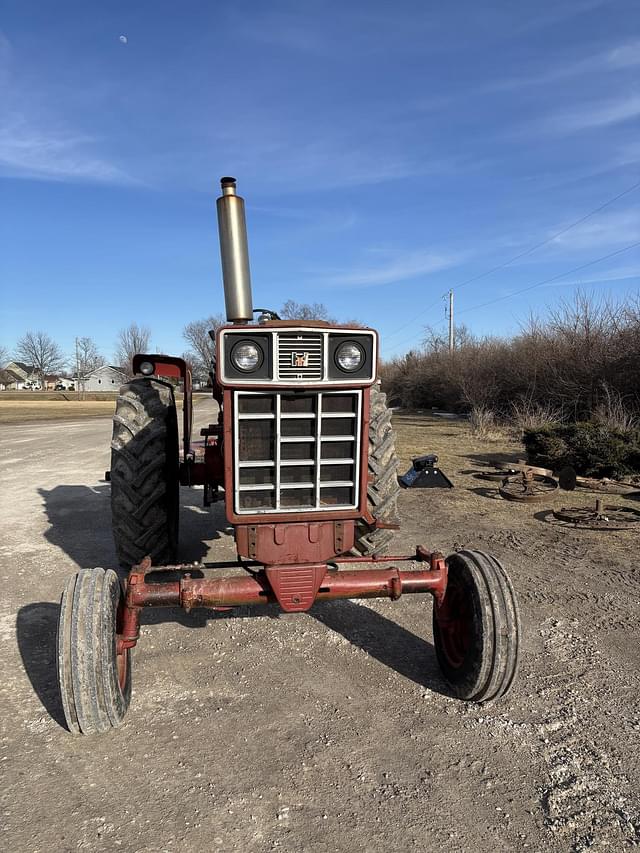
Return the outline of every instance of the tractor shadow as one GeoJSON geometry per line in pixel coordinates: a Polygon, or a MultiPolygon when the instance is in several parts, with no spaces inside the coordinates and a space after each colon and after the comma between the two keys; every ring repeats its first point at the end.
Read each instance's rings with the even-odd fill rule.
{"type": "MultiPolygon", "coordinates": [[[[432,644],[368,607],[344,601],[322,602],[314,606],[309,614],[327,628],[343,636],[346,640],[403,677],[411,680],[421,687],[446,696],[450,695],[441,676],[432,644]]],[[[18,611],[16,628],[18,649],[28,678],[39,700],[52,719],[63,729],[67,730],[57,678],[57,661],[56,640],[59,605],[48,602],[27,604],[18,611]]],[[[209,621],[264,617],[279,618],[281,614],[278,605],[274,604],[255,610],[248,607],[237,608],[232,612],[218,612],[211,610],[195,610],[188,614],[177,608],[157,610],[149,609],[142,611],[142,625],[176,623],[192,628],[206,628],[209,621]]]]}
{"type": "Polygon", "coordinates": [[[62,728],[67,731],[57,679],[56,639],[59,605],[49,602],[39,602],[26,605],[18,611],[16,625],[17,644],[26,674],[39,700],[52,719],[62,728]]]}
{"type": "MultiPolygon", "coordinates": [[[[102,483],[95,487],[84,485],[59,485],[50,490],[39,489],[49,525],[44,537],[69,556],[79,568],[98,566],[117,568],[117,562],[111,529],[110,484],[102,483]]],[[[207,509],[202,506],[203,489],[189,488],[180,488],[180,542],[178,552],[178,561],[191,562],[203,560],[209,552],[211,540],[220,539],[228,526],[222,501],[207,509]]]]}
{"type": "Polygon", "coordinates": [[[402,676],[431,691],[450,696],[439,670],[434,648],[432,644],[367,606],[356,604],[348,600],[322,602],[314,606],[310,613],[317,621],[344,637],[347,641],[402,676]]]}
{"type": "MultiPolygon", "coordinates": [[[[400,675],[431,691],[451,697],[441,676],[433,645],[429,642],[407,630],[388,618],[364,605],[359,605],[347,599],[330,602],[318,602],[307,613],[327,628],[339,634],[349,642],[400,675]]],[[[220,612],[209,609],[195,609],[188,614],[179,608],[157,609],[149,608],[142,610],[141,625],[156,625],[173,622],[192,628],[206,628],[210,621],[261,618],[279,619],[283,614],[276,603],[256,608],[245,606],[236,608],[232,611],[220,612]]],[[[287,614],[287,618],[294,618],[296,614],[287,614]]]]}

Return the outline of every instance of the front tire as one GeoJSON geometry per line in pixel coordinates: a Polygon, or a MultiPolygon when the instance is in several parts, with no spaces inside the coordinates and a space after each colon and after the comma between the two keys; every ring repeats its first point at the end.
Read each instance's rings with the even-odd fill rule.
{"type": "Polygon", "coordinates": [[[175,563],[178,540],[179,502],[179,451],[176,407],[172,386],[162,381],[145,377],[135,379],[121,387],[113,422],[113,433],[111,445],[111,501],[113,533],[119,564],[127,570],[149,555],[154,565],[175,563]]]}
{"type": "MultiPolygon", "coordinates": [[[[391,424],[391,412],[386,404],[386,395],[380,391],[378,385],[373,385],[370,392],[370,412],[367,497],[369,511],[374,518],[397,526],[397,497],[400,490],[397,477],[398,460],[395,453],[395,433],[391,424]]],[[[360,519],[356,524],[354,546],[350,552],[356,556],[373,556],[385,554],[393,536],[393,530],[375,527],[360,519]]]]}
{"type": "Polygon", "coordinates": [[[57,639],[58,679],[65,719],[71,734],[95,734],[104,732],[121,725],[130,703],[131,693],[131,649],[117,654],[116,638],[117,620],[121,593],[118,577],[114,571],[97,568],[81,570],[69,578],[61,599],[57,639]]]}
{"type": "Polygon", "coordinates": [[[455,696],[470,701],[487,702],[508,694],[517,673],[520,636],[520,620],[514,591],[505,569],[495,557],[479,551],[464,550],[447,557],[448,579],[444,600],[440,606],[434,601],[433,618],[434,644],[442,675],[455,696]]]}

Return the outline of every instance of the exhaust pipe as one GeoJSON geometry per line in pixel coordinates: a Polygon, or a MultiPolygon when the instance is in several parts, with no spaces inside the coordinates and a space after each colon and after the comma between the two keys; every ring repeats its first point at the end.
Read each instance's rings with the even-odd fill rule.
{"type": "Polygon", "coordinates": [[[241,324],[250,322],[253,317],[252,298],[245,215],[243,198],[236,194],[236,179],[231,177],[221,178],[222,196],[216,200],[223,280],[225,296],[226,315],[229,322],[241,324]]]}

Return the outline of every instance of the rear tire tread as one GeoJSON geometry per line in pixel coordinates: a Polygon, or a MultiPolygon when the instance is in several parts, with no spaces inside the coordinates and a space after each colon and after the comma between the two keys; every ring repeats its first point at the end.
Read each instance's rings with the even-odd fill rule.
{"type": "MultiPolygon", "coordinates": [[[[397,497],[400,489],[397,479],[398,461],[395,452],[395,435],[391,423],[391,413],[386,404],[386,395],[380,391],[378,385],[371,387],[370,410],[368,472],[367,498],[369,511],[374,518],[380,521],[397,525],[397,497]]],[[[354,545],[350,553],[356,556],[371,556],[384,554],[393,538],[393,531],[386,528],[379,528],[360,519],[356,524],[354,545]]]]}
{"type": "Polygon", "coordinates": [[[120,565],[127,569],[137,564],[148,554],[157,566],[175,561],[178,535],[179,471],[177,418],[173,389],[167,382],[140,376],[121,387],[113,422],[111,469],[111,501],[113,534],[120,565]]]}

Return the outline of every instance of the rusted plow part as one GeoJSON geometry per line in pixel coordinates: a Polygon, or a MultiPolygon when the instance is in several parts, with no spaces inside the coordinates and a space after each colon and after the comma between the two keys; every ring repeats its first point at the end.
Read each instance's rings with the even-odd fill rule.
{"type": "Polygon", "coordinates": [[[553,476],[553,470],[535,466],[534,466],[527,463],[526,460],[518,460],[516,470],[524,471],[527,470],[532,472],[537,475],[552,478],[553,476]]]}
{"type": "Polygon", "coordinates": [[[577,507],[563,508],[552,512],[553,518],[567,526],[578,528],[604,531],[630,529],[640,529],[640,512],[632,508],[612,506],[603,506],[601,501],[597,499],[595,507],[577,507]]]}
{"type": "Polygon", "coordinates": [[[625,481],[620,481],[607,478],[592,478],[577,476],[575,471],[571,466],[567,466],[560,471],[558,477],[560,488],[567,491],[572,491],[577,488],[612,495],[626,495],[640,493],[640,482],[636,483],[625,481]]]}
{"type": "Polygon", "coordinates": [[[500,495],[507,500],[523,502],[538,502],[544,500],[559,487],[556,480],[549,476],[536,474],[530,469],[525,469],[520,474],[504,479],[499,489],[500,495]]]}
{"type": "Polygon", "coordinates": [[[639,491],[638,485],[612,480],[605,478],[599,480],[581,477],[577,477],[576,482],[579,487],[587,490],[599,492],[612,495],[625,495],[635,493],[639,491]]]}

